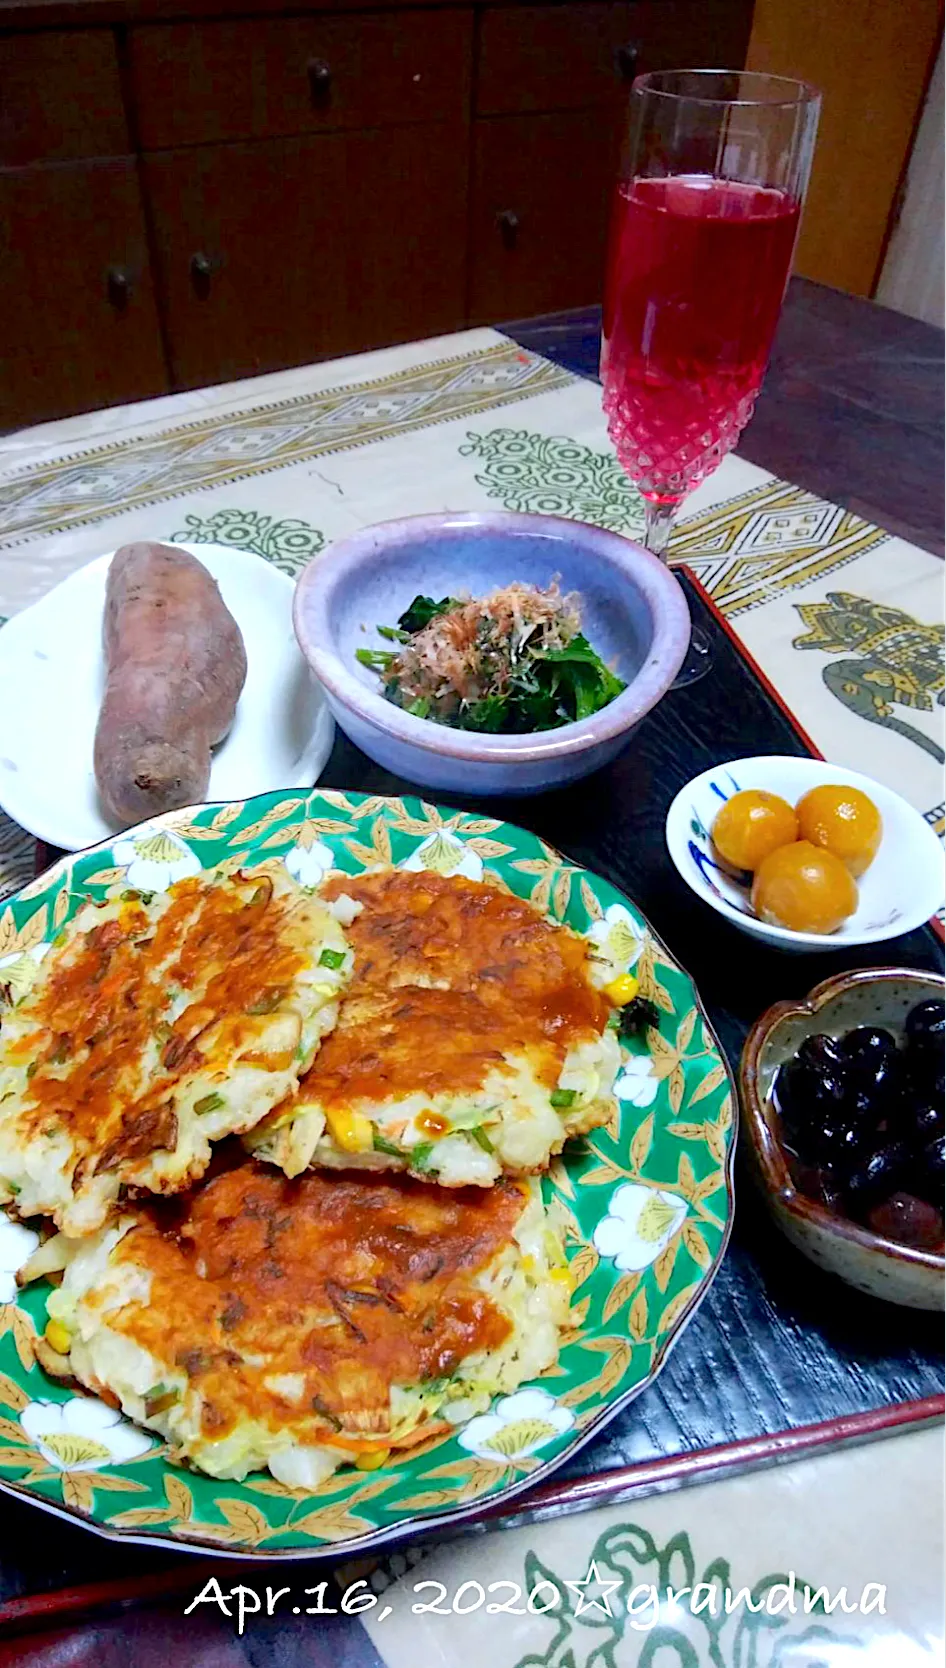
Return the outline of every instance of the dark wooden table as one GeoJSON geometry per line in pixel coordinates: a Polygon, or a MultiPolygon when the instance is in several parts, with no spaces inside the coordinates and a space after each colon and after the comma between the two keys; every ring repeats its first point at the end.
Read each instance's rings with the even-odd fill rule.
{"type": "MultiPolygon", "coordinates": [[[[659,1465],[727,1441],[760,1441],[766,1433],[846,1417],[870,1421],[873,1411],[941,1390],[941,1326],[935,1318],[882,1308],[820,1278],[780,1239],[743,1188],[731,1249],[711,1292],[655,1385],[564,1471],[578,1503],[618,1466],[659,1465]],[[714,1397],[704,1397],[708,1362],[714,1379],[714,1397]]],[[[839,964],[837,952],[811,958],[782,958],[700,913],[701,933],[692,931],[698,907],[670,867],[662,844],[663,810],[682,781],[719,758],[752,751],[802,752],[805,745],[696,595],[693,612],[715,640],[712,678],[669,696],[638,730],[633,749],[578,790],[492,806],[496,813],[527,824],[632,894],[696,979],[730,1059],[736,1060],[748,1023],[775,996],[800,993],[839,964]]],[[[942,335],[859,301],[797,282],[789,295],[770,378],[742,452],[774,472],[832,498],[932,549],[940,549],[942,413],[942,335]]],[[[97,1582],[135,1598],[164,1584],[187,1597],[23,1642],[32,1664],[91,1667],[131,1659],[137,1668],[157,1668],[169,1659],[227,1664],[334,1664],[336,1668],[376,1668],[377,1659],[357,1621],[340,1617],[317,1634],[290,1616],[259,1624],[238,1642],[229,1623],[210,1611],[182,1620],[182,1604],[204,1583],[209,1566],[152,1550],[111,1546],[7,1499],[0,1502],[0,1618],[36,1626],[39,1594],[49,1593],[46,1627],[55,1621],[58,1591],[97,1582]]],[[[506,327],[516,339],[584,375],[595,375],[598,318],[589,312],[506,327]]],[[[323,780],[327,785],[399,792],[406,786],[371,764],[340,735],[323,780]]],[[[940,948],[927,929],[862,958],[938,966],[940,948]]],[[[298,1565],[269,1579],[305,1583],[306,1567],[298,1565]]],[[[19,1648],[0,1642],[0,1666],[19,1648]]]]}
{"type": "MultiPolygon", "coordinates": [[[[846,507],[871,522],[940,556],[944,555],[944,332],[883,307],[796,277],[790,283],[763,391],[737,452],[779,477],[846,507]]],[[[581,375],[597,378],[600,308],[591,309],[503,326],[517,341],[581,375]]]]}

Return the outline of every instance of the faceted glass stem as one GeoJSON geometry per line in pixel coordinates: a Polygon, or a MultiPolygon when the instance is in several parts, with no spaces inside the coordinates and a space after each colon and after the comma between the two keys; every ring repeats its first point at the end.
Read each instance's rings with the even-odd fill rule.
{"type": "MultiPolygon", "coordinates": [[[[676,513],[681,500],[660,500],[649,497],[644,498],[645,510],[645,525],[643,542],[646,549],[666,563],[666,553],[676,513]]],[[[689,647],[683,664],[671,688],[681,688],[700,680],[711,668],[711,648],[705,633],[698,627],[692,627],[689,647]]]]}
{"type": "Polygon", "coordinates": [[[666,561],[666,551],[678,505],[677,501],[659,501],[646,497],[645,502],[645,515],[644,544],[647,550],[666,561]]]}

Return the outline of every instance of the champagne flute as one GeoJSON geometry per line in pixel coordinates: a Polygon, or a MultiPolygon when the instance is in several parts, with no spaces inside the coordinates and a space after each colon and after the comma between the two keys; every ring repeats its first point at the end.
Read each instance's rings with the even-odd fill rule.
{"type": "MultiPolygon", "coordinates": [[[[820,94],[803,83],[772,75],[741,71],[681,70],[642,75],[632,83],[627,140],[613,208],[603,314],[601,372],[608,429],[622,467],[644,496],[646,548],[663,559],[678,506],[734,446],[751,416],[764,374],[790,271],[817,131],[820,94]]],[[[708,643],[697,632],[677,683],[691,682],[708,668],[708,643]]]]}

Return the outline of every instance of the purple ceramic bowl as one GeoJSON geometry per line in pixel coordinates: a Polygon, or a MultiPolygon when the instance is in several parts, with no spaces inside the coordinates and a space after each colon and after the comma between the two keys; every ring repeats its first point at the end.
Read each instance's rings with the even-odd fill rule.
{"type": "Polygon", "coordinates": [[[524,794],[561,786],[609,762],[627,742],[635,726],[668,690],[684,659],[690,636],[689,612],[681,587],[660,560],[617,534],[561,518],[509,513],[444,512],[377,524],[338,542],[304,569],[296,588],[293,616],[297,638],[341,728],[369,757],[400,776],[427,787],[467,794],[524,794]],[[388,647],[376,633],[377,624],[393,624],[416,594],[482,596],[514,580],[544,586],[554,578],[581,595],[583,629],[590,642],[628,684],[621,695],[595,715],[551,731],[521,737],[460,731],[408,714],[384,698],[377,675],[354,658],[358,647],[388,647]]]}

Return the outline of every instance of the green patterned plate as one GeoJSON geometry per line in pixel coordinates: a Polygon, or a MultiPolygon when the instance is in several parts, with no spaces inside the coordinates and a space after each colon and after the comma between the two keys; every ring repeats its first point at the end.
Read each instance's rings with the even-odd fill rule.
{"type": "Polygon", "coordinates": [[[46,1284],[17,1295],[13,1272],[36,1242],[30,1229],[0,1217],[0,1487],[114,1537],[265,1556],[311,1557],[343,1540],[348,1551],[371,1549],[411,1527],[452,1524],[525,1489],[570,1456],[653,1379],[713,1277],[725,1250],[733,1212],[733,1082],[690,979],[670,958],[638,911],[607,882],[574,866],[532,834],[491,818],[439,810],[420,801],[317,791],[280,793],[170,815],[61,862],[19,893],[0,913],[0,980],[17,989],[17,969],[78,909],[83,893],[100,896],[117,883],[154,891],[202,868],[284,864],[302,885],[315,886],[332,865],[350,873],[389,863],[497,880],[550,914],[609,946],[660,1010],[660,1026],[627,1050],[616,1087],[621,1115],[556,1159],[544,1183],[547,1205],[562,1221],[576,1287],[558,1366],[452,1433],[374,1470],[337,1473],[313,1493],[290,1489],[261,1473],[240,1484],[210,1479],[170,1463],[160,1443],[96,1399],[67,1390],[43,1372],[46,1284]]]}

